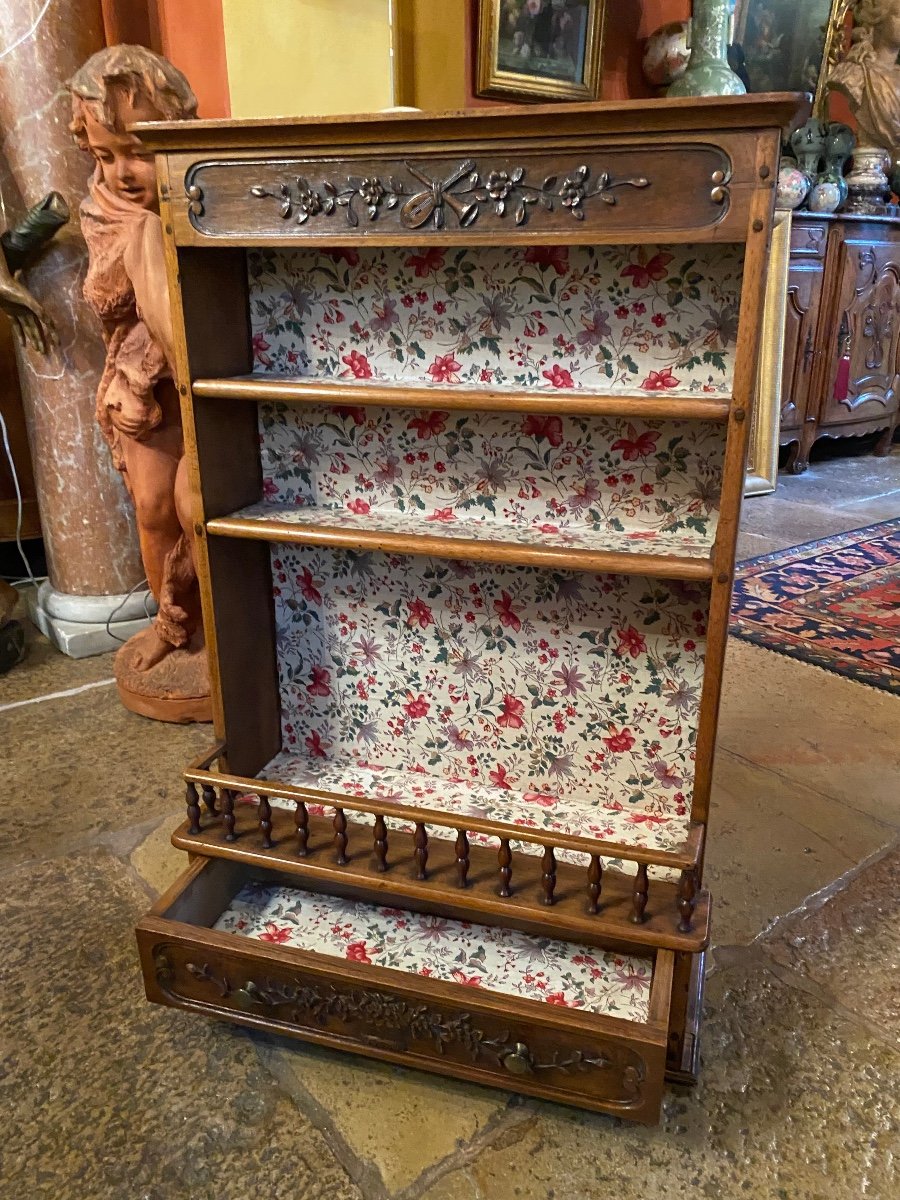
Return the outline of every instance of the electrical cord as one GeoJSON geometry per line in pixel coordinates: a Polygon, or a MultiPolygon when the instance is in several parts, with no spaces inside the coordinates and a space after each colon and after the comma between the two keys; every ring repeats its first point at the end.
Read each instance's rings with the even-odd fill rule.
{"type": "MultiPolygon", "coordinates": [[[[129,639],[121,638],[112,632],[111,624],[115,616],[125,605],[134,593],[139,588],[143,587],[149,583],[145,577],[132,587],[123,599],[109,615],[106,620],[106,633],[114,640],[124,645],[129,639]]],[[[149,611],[148,602],[149,592],[145,594],[143,601],[145,614],[148,620],[153,620],[153,614],[149,611]]]]}
{"type": "Polygon", "coordinates": [[[0,428],[4,449],[11,473],[15,489],[17,505],[17,514],[15,540],[18,551],[24,565],[26,573],[25,577],[12,581],[14,588],[28,583],[37,588],[42,580],[35,577],[23,545],[21,534],[24,510],[21,488],[11,448],[6,420],[0,411],[0,428]]]}

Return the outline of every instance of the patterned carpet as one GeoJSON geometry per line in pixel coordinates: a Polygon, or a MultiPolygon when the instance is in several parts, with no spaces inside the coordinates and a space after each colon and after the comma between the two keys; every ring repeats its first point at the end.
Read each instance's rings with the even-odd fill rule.
{"type": "Polygon", "coordinates": [[[900,694],[900,518],[751,559],[739,564],[732,608],[731,632],[736,637],[884,690],[900,694]]]}

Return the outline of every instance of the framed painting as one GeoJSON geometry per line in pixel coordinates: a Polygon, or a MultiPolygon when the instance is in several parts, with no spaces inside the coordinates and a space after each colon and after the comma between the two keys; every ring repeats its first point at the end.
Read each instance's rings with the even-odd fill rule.
{"type": "Polygon", "coordinates": [[[839,57],[843,44],[846,21],[852,0],[738,0],[736,11],[735,42],[743,62],[743,77],[749,92],[802,91],[812,93],[816,99],[815,111],[820,112],[824,97],[824,82],[839,57]]]}
{"type": "Polygon", "coordinates": [[[776,210],[772,236],[757,377],[757,387],[753,410],[744,492],[745,496],[768,494],[776,490],[777,482],[786,313],[790,271],[792,212],[787,210],[776,210]]]}
{"type": "Polygon", "coordinates": [[[599,100],[601,72],[600,66],[605,0],[481,0],[477,53],[478,94],[525,100],[599,100]]]}

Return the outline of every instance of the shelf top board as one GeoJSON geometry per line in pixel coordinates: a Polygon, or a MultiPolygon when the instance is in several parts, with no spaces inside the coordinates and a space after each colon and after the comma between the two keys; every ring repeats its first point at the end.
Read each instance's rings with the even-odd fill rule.
{"type": "Polygon", "coordinates": [[[137,123],[129,127],[154,151],[235,150],[323,145],[382,144],[424,140],[448,142],[474,138],[503,139],[587,134],[648,136],[655,133],[776,128],[799,125],[811,112],[811,98],[804,93],[783,92],[731,97],[673,98],[539,105],[493,105],[470,109],[443,111],[395,110],[361,114],[321,115],[244,120],[220,119],[137,123]]]}

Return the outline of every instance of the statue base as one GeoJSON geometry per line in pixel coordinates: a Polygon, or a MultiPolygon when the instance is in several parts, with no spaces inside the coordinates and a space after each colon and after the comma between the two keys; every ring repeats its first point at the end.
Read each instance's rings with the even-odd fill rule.
{"type": "Polygon", "coordinates": [[[201,639],[182,649],[172,649],[161,660],[146,668],[136,665],[146,648],[145,634],[137,634],[116,655],[114,670],[120,700],[126,709],[154,720],[179,724],[212,722],[212,710],[206,652],[201,639]]]}

